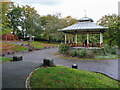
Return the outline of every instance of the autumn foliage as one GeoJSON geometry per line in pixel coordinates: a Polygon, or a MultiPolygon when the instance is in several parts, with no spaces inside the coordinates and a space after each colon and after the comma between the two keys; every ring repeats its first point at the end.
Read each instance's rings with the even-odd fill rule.
{"type": "MultiPolygon", "coordinates": [[[[19,39],[18,36],[16,36],[12,34],[8,34],[7,36],[7,40],[18,40],[19,39]]],[[[6,40],[6,35],[4,35],[6,34],[2,35],[2,40],[6,40]]]]}

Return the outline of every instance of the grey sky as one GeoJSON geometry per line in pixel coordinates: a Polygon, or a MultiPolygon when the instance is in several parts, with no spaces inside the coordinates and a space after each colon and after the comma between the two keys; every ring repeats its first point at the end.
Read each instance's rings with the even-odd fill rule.
{"type": "Polygon", "coordinates": [[[63,0],[12,0],[10,1],[16,2],[20,4],[34,4],[47,5],[52,6],[53,5],[57,5],[63,2],[63,0]]]}
{"type": "Polygon", "coordinates": [[[84,10],[86,10],[86,16],[92,18],[95,22],[101,18],[102,18],[102,16],[110,14],[110,15],[113,14],[118,14],[118,1],[120,1],[120,0],[10,0],[13,1],[20,5],[25,5],[27,4],[33,7],[35,7],[35,8],[41,16],[42,15],[53,14],[57,12],[58,12],[62,13],[62,17],[65,17],[70,15],[71,16],[74,18],[78,18],[77,19],[81,18],[85,16],[85,14],[84,10]]]}

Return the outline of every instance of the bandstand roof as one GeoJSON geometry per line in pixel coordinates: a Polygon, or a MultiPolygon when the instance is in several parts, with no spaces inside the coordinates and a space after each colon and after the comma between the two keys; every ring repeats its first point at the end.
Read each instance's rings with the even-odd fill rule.
{"type": "Polygon", "coordinates": [[[109,28],[105,27],[104,27],[97,24],[93,23],[93,20],[92,19],[87,17],[84,17],[82,18],[78,20],[77,19],[78,23],[72,25],[62,29],[57,30],[60,31],[67,33],[77,33],[75,32],[80,33],[87,33],[87,32],[91,33],[95,33],[104,32],[106,28],[107,29],[109,28]]]}

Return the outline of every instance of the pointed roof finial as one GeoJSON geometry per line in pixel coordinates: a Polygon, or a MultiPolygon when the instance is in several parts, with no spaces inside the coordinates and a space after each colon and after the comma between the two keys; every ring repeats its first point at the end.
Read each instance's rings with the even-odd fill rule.
{"type": "Polygon", "coordinates": [[[85,14],[85,18],[86,16],[86,10],[84,10],[85,14]]]}

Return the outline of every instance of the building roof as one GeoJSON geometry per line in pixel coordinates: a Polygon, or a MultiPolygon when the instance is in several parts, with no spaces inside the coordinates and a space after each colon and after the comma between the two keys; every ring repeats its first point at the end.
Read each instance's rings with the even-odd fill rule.
{"type": "Polygon", "coordinates": [[[93,20],[92,19],[87,17],[84,17],[76,21],[80,21],[77,23],[62,29],[57,30],[60,31],[62,31],[68,33],[76,33],[74,32],[83,33],[88,33],[86,32],[93,33],[99,33],[100,31],[104,32],[106,28],[107,30],[107,27],[104,27],[97,24],[93,23],[93,20]]]}
{"type": "Polygon", "coordinates": [[[76,20],[79,22],[83,22],[87,21],[94,22],[91,18],[87,17],[83,17],[83,18],[76,20]]]}

